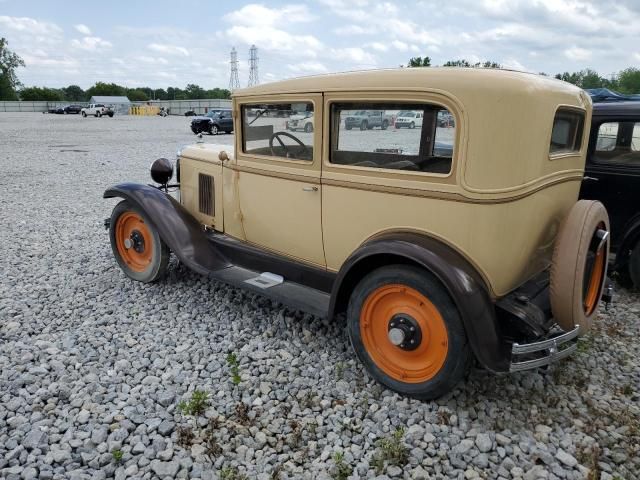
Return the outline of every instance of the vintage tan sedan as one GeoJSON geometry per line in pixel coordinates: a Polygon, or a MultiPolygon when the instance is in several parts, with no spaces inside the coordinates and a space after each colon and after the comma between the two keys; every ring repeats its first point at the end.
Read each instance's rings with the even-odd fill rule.
{"type": "Polygon", "coordinates": [[[569,355],[576,347],[577,337],[589,329],[604,291],[609,245],[609,223],[606,211],[598,201],[578,201],[592,108],[590,98],[580,89],[560,81],[526,73],[485,69],[420,68],[336,74],[280,81],[234,92],[232,109],[236,134],[234,150],[202,142],[182,149],[176,162],[177,184],[169,185],[174,168],[166,158],[155,161],[151,174],[159,187],[126,183],[110,187],[103,196],[123,198],[107,221],[115,259],[128,277],[141,282],[158,281],[166,271],[170,252],[196,272],[266,295],[292,307],[330,318],[346,315],[346,327],[355,352],[373,378],[398,392],[419,398],[433,398],[448,392],[460,381],[473,360],[492,372],[508,372],[540,367],[569,355]],[[413,128],[345,128],[351,118],[401,118],[405,111],[420,114],[422,124],[413,128]],[[311,117],[314,127],[292,131],[290,120],[311,117]]]}

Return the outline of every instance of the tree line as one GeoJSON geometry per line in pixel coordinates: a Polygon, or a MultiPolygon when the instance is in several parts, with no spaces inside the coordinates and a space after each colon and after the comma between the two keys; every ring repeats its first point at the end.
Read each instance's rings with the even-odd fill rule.
{"type": "Polygon", "coordinates": [[[126,96],[132,101],[168,100],[211,99],[230,99],[230,90],[220,88],[206,89],[194,84],[188,84],[184,89],[173,87],[153,89],[148,87],[128,88],[112,83],[98,82],[85,91],[77,85],[72,85],[58,89],[43,87],[32,87],[22,88],[16,92],[20,100],[35,101],[41,100],[54,101],[87,102],[92,96],[126,96]]]}
{"type": "MultiPolygon", "coordinates": [[[[588,68],[575,72],[566,72],[555,74],[554,78],[571,83],[581,88],[586,89],[605,88],[625,94],[636,94],[640,93],[640,69],[633,67],[629,67],[619,72],[615,78],[607,78],[598,74],[595,70],[588,68]]],[[[490,68],[503,68],[499,63],[491,61],[472,63],[464,59],[446,61],[442,66],[449,67],[490,68]]],[[[413,57],[409,59],[407,67],[428,67],[432,66],[430,57],[413,57]]],[[[546,72],[539,72],[540,75],[549,76],[546,72]]]]}

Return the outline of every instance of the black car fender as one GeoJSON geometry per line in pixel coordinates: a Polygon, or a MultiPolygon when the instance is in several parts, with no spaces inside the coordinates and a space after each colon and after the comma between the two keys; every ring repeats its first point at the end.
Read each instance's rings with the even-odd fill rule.
{"type": "Polygon", "coordinates": [[[625,226],[621,241],[617,250],[617,253],[615,261],[615,270],[625,267],[627,260],[628,262],[629,253],[640,240],[640,214],[638,214],[629,221],[625,226]]]}
{"type": "Polygon", "coordinates": [[[207,275],[214,271],[230,266],[229,262],[215,247],[207,238],[199,221],[192,216],[181,204],[168,194],[152,186],[132,183],[122,183],[109,188],[104,192],[103,197],[108,198],[120,197],[128,201],[144,213],[153,226],[158,232],[161,238],[179,259],[183,263],[191,269],[203,275],[207,275]]]}
{"type": "Polygon", "coordinates": [[[403,263],[421,266],[438,278],[449,292],[460,313],[472,350],[482,366],[494,372],[509,372],[511,356],[511,345],[501,336],[494,305],[484,280],[472,264],[453,248],[434,238],[414,232],[395,232],[380,235],[369,240],[359,248],[345,261],[338,274],[333,287],[329,309],[329,318],[345,310],[352,290],[365,275],[374,269],[385,265],[403,263]]]}

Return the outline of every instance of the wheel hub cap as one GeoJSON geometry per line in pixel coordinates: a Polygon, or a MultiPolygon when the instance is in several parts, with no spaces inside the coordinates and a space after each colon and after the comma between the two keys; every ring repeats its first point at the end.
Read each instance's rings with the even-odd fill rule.
{"type": "Polygon", "coordinates": [[[422,331],[417,321],[409,315],[405,314],[397,314],[392,317],[388,325],[388,340],[394,345],[404,350],[410,351],[418,348],[422,340],[422,331]]]}

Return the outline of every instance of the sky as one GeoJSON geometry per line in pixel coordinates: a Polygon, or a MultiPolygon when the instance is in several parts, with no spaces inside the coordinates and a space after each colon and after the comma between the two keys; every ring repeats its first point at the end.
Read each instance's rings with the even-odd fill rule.
{"type": "Polygon", "coordinates": [[[159,0],[94,2],[86,0],[0,0],[0,36],[8,39],[10,48],[24,59],[27,66],[18,70],[18,76],[24,85],[58,87],[76,84],[86,89],[97,81],[114,82],[129,87],[148,86],[156,88],[194,83],[206,88],[228,88],[230,75],[229,52],[233,46],[238,50],[240,84],[246,86],[249,73],[248,59],[250,45],[258,46],[260,83],[298,76],[352,70],[397,67],[413,56],[429,56],[434,66],[452,59],[464,58],[472,62],[490,60],[512,69],[553,74],[591,68],[608,77],[629,66],[640,68],[640,0],[599,1],[595,0],[409,0],[405,1],[343,0],[232,2],[193,0],[186,2],[159,0]]]}

